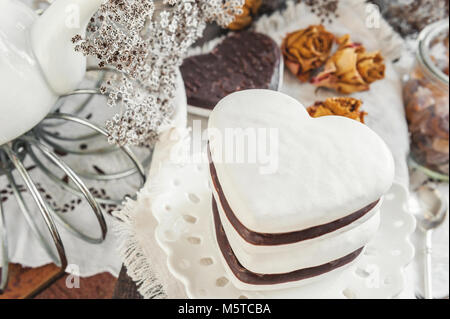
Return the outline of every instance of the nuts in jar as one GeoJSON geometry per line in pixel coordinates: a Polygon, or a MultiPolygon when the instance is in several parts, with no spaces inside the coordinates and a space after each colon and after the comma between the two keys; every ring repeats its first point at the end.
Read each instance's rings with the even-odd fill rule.
{"type": "Polygon", "coordinates": [[[421,167],[426,168],[426,172],[430,173],[433,177],[448,180],[449,170],[449,87],[448,66],[449,44],[449,32],[448,19],[431,25],[423,30],[419,38],[419,45],[416,64],[408,80],[405,84],[403,91],[405,107],[411,139],[411,158],[421,167]]]}

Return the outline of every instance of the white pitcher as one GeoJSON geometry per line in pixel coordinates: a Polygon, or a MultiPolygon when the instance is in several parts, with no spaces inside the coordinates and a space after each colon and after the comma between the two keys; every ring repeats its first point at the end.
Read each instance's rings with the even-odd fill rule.
{"type": "Polygon", "coordinates": [[[34,11],[18,0],[0,0],[0,146],[24,134],[40,122],[49,112],[60,95],[73,91],[83,79],[86,69],[86,58],[80,53],[75,52],[72,37],[78,34],[84,36],[87,25],[104,0],[56,0],[45,12],[42,16],[38,16],[34,11]]]}

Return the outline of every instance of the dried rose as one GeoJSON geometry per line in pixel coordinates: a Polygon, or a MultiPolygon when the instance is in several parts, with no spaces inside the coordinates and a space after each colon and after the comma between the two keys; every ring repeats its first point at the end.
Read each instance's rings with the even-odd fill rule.
{"type": "Polygon", "coordinates": [[[305,29],[294,32],[287,35],[282,44],[282,51],[286,65],[293,74],[301,81],[305,81],[309,80],[312,71],[322,66],[327,60],[330,54],[333,44],[334,38],[333,34],[329,33],[322,25],[314,25],[305,29]]]}
{"type": "Polygon", "coordinates": [[[362,45],[358,43],[350,42],[350,38],[347,34],[338,40],[339,47],[335,54],[326,62],[324,70],[310,82],[319,87],[324,87],[336,90],[341,93],[348,94],[355,92],[365,91],[369,90],[369,85],[373,82],[384,78],[385,74],[385,67],[384,60],[379,52],[368,53],[362,45]]]}
{"type": "Polygon", "coordinates": [[[385,67],[384,60],[380,52],[374,52],[370,53],[364,52],[359,54],[358,55],[358,60],[357,67],[359,72],[365,81],[370,84],[376,81],[384,78],[385,74],[385,67]]]}
{"type": "Polygon", "coordinates": [[[232,23],[228,25],[228,29],[238,31],[236,30],[241,30],[247,27],[251,24],[253,20],[253,16],[257,14],[262,3],[262,0],[246,0],[244,5],[242,8],[243,13],[235,17],[235,19],[232,23]]]}
{"type": "Polygon", "coordinates": [[[339,97],[335,98],[329,98],[322,102],[317,102],[312,106],[307,109],[310,116],[315,118],[324,116],[333,115],[344,116],[357,121],[364,123],[367,113],[361,110],[362,101],[357,99],[346,97],[339,97]]]}

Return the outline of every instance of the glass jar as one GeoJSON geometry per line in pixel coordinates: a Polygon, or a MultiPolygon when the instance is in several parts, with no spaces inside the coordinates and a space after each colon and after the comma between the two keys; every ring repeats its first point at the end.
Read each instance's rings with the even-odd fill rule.
{"type": "Polygon", "coordinates": [[[404,85],[403,94],[411,141],[411,152],[410,157],[412,162],[433,178],[448,181],[449,171],[449,74],[449,23],[448,19],[433,24],[424,29],[420,35],[415,65],[404,85]]]}

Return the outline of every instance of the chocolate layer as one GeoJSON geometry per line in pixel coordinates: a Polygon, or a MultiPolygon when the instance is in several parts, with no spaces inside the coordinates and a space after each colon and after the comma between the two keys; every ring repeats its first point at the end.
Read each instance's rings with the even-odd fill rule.
{"type": "Polygon", "coordinates": [[[180,68],[184,81],[189,105],[210,109],[214,108],[221,99],[234,92],[249,89],[266,89],[277,90],[280,82],[280,73],[281,53],[278,45],[269,37],[263,34],[250,31],[243,31],[229,35],[216,47],[208,54],[199,55],[186,58],[180,68]]]}
{"type": "Polygon", "coordinates": [[[291,244],[302,241],[316,238],[335,231],[351,224],[367,214],[378,204],[379,200],[345,217],[329,223],[294,232],[281,233],[277,234],[263,233],[254,232],[241,223],[232,210],[225,196],[217,175],[217,172],[212,159],[210,151],[208,146],[208,151],[210,163],[210,172],[213,184],[219,198],[221,206],[230,223],[244,240],[251,244],[258,246],[274,246],[291,244]]]}
{"type": "Polygon", "coordinates": [[[224,231],[220,218],[216,201],[213,197],[212,204],[217,242],[226,262],[233,273],[239,280],[247,284],[256,285],[273,285],[299,281],[318,276],[329,272],[335,270],[348,264],[355,260],[362,252],[364,248],[361,248],[354,252],[337,260],[316,267],[306,268],[287,273],[277,274],[260,274],[252,272],[243,267],[235,255],[230,245],[227,237],[224,231]]]}

